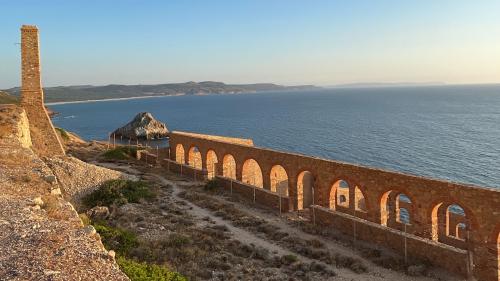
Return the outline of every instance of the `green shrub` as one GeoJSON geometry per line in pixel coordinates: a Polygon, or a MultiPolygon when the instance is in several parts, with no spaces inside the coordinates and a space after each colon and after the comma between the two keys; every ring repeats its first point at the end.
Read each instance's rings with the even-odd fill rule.
{"type": "Polygon", "coordinates": [[[297,261],[298,261],[298,260],[297,256],[290,254],[286,254],[288,255],[283,255],[281,258],[281,262],[284,264],[288,265],[293,263],[297,261]]]}
{"type": "Polygon", "coordinates": [[[217,189],[218,187],[217,181],[213,179],[210,180],[205,184],[204,189],[208,191],[213,191],[217,189]]]}
{"type": "Polygon", "coordinates": [[[154,193],[150,189],[147,183],[140,181],[134,181],[120,179],[110,180],[105,182],[97,189],[91,193],[82,198],[83,204],[90,208],[97,206],[110,206],[114,204],[119,206],[128,203],[138,203],[142,199],[150,199],[154,197],[154,193]]]}
{"type": "Polygon", "coordinates": [[[166,245],[170,247],[175,247],[177,248],[185,245],[190,243],[190,241],[191,241],[189,237],[179,234],[174,233],[170,235],[169,236],[166,245]]]}
{"type": "Polygon", "coordinates": [[[64,140],[70,140],[70,137],[66,130],[65,130],[61,128],[56,127],[55,129],[57,130],[60,135],[64,140]]]}
{"type": "Polygon", "coordinates": [[[157,265],[138,262],[133,260],[122,257],[118,257],[117,262],[123,272],[133,281],[187,281],[188,279],[180,274],[176,272],[171,271],[168,267],[164,266],[157,265]]]}
{"type": "Polygon", "coordinates": [[[120,255],[127,255],[131,249],[137,247],[139,244],[137,238],[135,234],[129,231],[122,229],[109,226],[103,223],[94,223],[93,225],[96,230],[100,235],[103,243],[108,250],[111,249],[120,255]]]}
{"type": "Polygon", "coordinates": [[[124,146],[120,146],[106,151],[105,153],[104,151],[103,157],[110,160],[124,160],[128,159],[132,156],[136,156],[137,148],[135,147],[124,146]]]}

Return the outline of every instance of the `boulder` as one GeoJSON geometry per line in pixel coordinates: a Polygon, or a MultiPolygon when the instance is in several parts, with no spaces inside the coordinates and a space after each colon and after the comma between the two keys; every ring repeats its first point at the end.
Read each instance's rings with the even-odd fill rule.
{"type": "Polygon", "coordinates": [[[133,120],[124,126],[115,130],[112,134],[113,134],[117,137],[122,137],[126,139],[159,139],[166,138],[169,132],[165,124],[157,120],[153,117],[151,113],[143,112],[136,115],[133,120]]]}
{"type": "Polygon", "coordinates": [[[95,220],[104,220],[108,218],[110,214],[108,207],[102,206],[96,206],[86,212],[86,214],[90,219],[95,220]]]}

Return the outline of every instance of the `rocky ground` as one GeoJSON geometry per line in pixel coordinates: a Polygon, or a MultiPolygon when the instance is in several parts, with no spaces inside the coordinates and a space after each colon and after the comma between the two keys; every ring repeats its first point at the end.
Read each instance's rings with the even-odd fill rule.
{"type": "Polygon", "coordinates": [[[437,269],[421,264],[413,264],[405,265],[401,258],[386,251],[365,245],[359,242],[354,246],[350,239],[333,232],[327,232],[317,229],[304,217],[295,213],[280,215],[276,212],[247,202],[238,197],[216,191],[205,190],[204,183],[194,182],[154,167],[147,167],[140,163],[128,161],[119,161],[112,163],[98,163],[104,166],[137,176],[155,186],[158,196],[154,201],[124,205],[115,210],[107,220],[111,225],[129,230],[137,234],[143,242],[133,253],[137,259],[155,263],[166,264],[193,280],[460,280],[437,269]]]}
{"type": "Polygon", "coordinates": [[[102,245],[95,233],[84,227],[72,205],[63,198],[61,193],[62,185],[50,167],[30,150],[29,128],[25,117],[20,109],[14,106],[1,106],[0,111],[0,280],[129,280],[120,270],[113,259],[102,245]]]}
{"type": "Polygon", "coordinates": [[[62,192],[67,200],[77,204],[82,197],[96,189],[101,183],[111,179],[126,178],[128,177],[120,172],[89,164],[73,157],[53,157],[55,158],[45,159],[45,162],[57,178],[62,188],[62,192]]]}

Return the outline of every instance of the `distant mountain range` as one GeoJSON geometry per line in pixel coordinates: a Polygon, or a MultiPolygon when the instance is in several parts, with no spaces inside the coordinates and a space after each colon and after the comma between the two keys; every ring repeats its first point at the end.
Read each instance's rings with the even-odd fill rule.
{"type": "MultiPolygon", "coordinates": [[[[220,82],[206,81],[204,82],[194,82],[148,85],[115,85],[97,86],[87,85],[50,87],[44,88],[45,102],[62,102],[109,99],[126,98],[152,96],[183,95],[225,94],[247,93],[252,92],[304,90],[319,89],[321,88],[311,85],[289,86],[278,85],[269,83],[247,84],[227,84],[220,82]]],[[[20,87],[3,90],[15,96],[20,96],[20,87]]]]}
{"type": "Polygon", "coordinates": [[[375,82],[371,83],[370,82],[364,83],[357,83],[341,84],[330,86],[327,87],[330,88],[373,88],[396,87],[405,87],[428,86],[439,86],[446,85],[446,83],[442,82],[436,82],[430,81],[432,82],[405,82],[383,83],[379,83],[375,82]]]}

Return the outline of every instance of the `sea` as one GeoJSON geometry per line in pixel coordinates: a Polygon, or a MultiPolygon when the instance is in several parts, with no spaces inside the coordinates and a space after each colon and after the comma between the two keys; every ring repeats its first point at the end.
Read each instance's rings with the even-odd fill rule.
{"type": "Polygon", "coordinates": [[[446,86],[351,88],[335,88],[307,91],[267,92],[236,94],[190,95],[157,97],[138,99],[58,104],[49,106],[60,114],[53,119],[55,125],[76,133],[87,140],[106,140],[113,130],[127,123],[139,112],[150,112],[156,118],[166,123],[169,129],[227,136],[251,138],[257,146],[298,153],[389,170],[486,187],[500,188],[500,85],[474,85],[446,86]]]}

